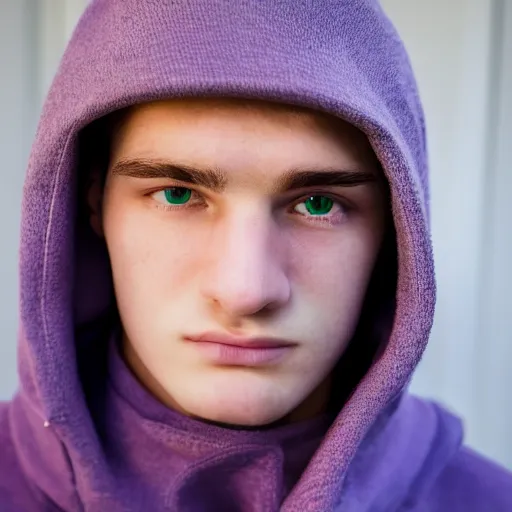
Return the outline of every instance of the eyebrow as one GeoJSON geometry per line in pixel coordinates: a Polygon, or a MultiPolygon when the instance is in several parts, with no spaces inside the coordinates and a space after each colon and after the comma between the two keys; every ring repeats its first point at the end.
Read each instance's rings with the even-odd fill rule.
{"type": "MultiPolygon", "coordinates": [[[[174,163],[166,161],[133,159],[135,160],[122,160],[114,164],[111,171],[114,175],[145,179],[158,178],[170,179],[205,188],[217,192],[221,192],[226,188],[228,181],[227,174],[218,168],[198,168],[188,165],[174,163]]],[[[332,168],[328,167],[319,169],[305,169],[299,168],[291,169],[279,177],[275,186],[275,191],[281,193],[297,189],[326,186],[354,187],[378,181],[377,173],[363,170],[352,170],[332,168]]]]}
{"type": "Polygon", "coordinates": [[[224,190],[227,184],[227,177],[221,170],[214,168],[207,168],[199,169],[188,165],[178,164],[153,160],[140,160],[122,160],[113,165],[111,172],[115,175],[145,179],[158,178],[163,178],[170,179],[196,185],[216,191],[220,191],[224,190]]]}

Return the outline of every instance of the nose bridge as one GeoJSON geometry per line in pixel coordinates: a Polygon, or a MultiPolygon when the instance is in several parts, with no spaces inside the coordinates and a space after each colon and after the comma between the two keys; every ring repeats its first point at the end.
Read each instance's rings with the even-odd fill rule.
{"type": "Polygon", "coordinates": [[[270,252],[271,239],[272,233],[271,220],[263,216],[250,215],[235,217],[225,228],[226,245],[225,247],[227,253],[222,256],[233,265],[231,271],[235,270],[240,272],[244,275],[246,279],[266,277],[265,276],[274,262],[270,261],[278,254],[270,252]]]}
{"type": "Polygon", "coordinates": [[[204,276],[207,294],[231,314],[238,315],[252,314],[266,307],[275,306],[287,300],[289,293],[289,286],[282,256],[283,250],[270,215],[250,209],[244,213],[230,215],[215,229],[208,275],[204,276]]]}

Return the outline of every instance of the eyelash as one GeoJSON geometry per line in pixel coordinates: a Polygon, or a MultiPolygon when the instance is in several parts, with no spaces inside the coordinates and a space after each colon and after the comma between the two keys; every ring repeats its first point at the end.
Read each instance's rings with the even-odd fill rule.
{"type": "MultiPolygon", "coordinates": [[[[151,192],[145,195],[150,196],[156,204],[156,207],[165,211],[173,211],[199,207],[204,206],[206,202],[203,197],[199,193],[192,189],[187,187],[174,186],[168,186],[151,192]],[[174,188],[179,189],[191,190],[192,196],[191,201],[180,205],[176,205],[164,204],[154,199],[155,194],[174,188]],[[194,196],[199,196],[202,203],[202,205],[197,205],[193,200],[194,196]]],[[[293,201],[292,208],[294,208],[305,201],[310,197],[317,196],[327,197],[340,207],[341,215],[344,216],[351,210],[350,206],[348,205],[338,197],[334,196],[331,194],[320,191],[313,191],[300,197],[293,201]]],[[[308,216],[294,211],[293,214],[305,218],[310,222],[322,224],[331,224],[329,225],[339,224],[339,222],[333,221],[332,217],[322,216],[308,216]]]]}

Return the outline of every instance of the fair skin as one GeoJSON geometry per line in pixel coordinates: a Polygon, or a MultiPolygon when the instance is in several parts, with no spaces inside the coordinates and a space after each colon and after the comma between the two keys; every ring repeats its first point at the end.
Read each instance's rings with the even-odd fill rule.
{"type": "Polygon", "coordinates": [[[224,99],[181,99],[132,107],[115,136],[100,208],[90,196],[92,227],[105,238],[109,253],[117,301],[124,332],[123,348],[125,359],[142,384],[165,405],[193,417],[224,424],[255,427],[286,419],[293,421],[315,416],[325,408],[329,395],[329,376],[353,335],[386,228],[387,205],[376,158],[363,134],[344,122],[320,113],[275,104],[224,99]],[[211,340],[197,344],[200,334],[210,338],[215,335],[241,338],[244,342],[263,338],[276,343],[282,348],[223,350],[211,340]]]}

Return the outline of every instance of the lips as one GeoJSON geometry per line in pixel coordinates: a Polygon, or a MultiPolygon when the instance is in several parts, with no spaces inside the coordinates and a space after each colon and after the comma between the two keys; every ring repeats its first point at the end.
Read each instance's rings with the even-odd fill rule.
{"type": "Polygon", "coordinates": [[[232,336],[220,333],[208,332],[195,336],[188,336],[186,337],[189,341],[214,343],[245,348],[257,349],[290,347],[297,344],[290,341],[276,338],[267,337],[242,337],[232,336]]]}
{"type": "Polygon", "coordinates": [[[220,333],[208,332],[198,335],[185,337],[185,341],[190,342],[206,359],[215,364],[233,366],[258,366],[274,364],[282,360],[297,344],[288,340],[275,338],[255,337],[242,337],[232,336],[220,333]]]}

